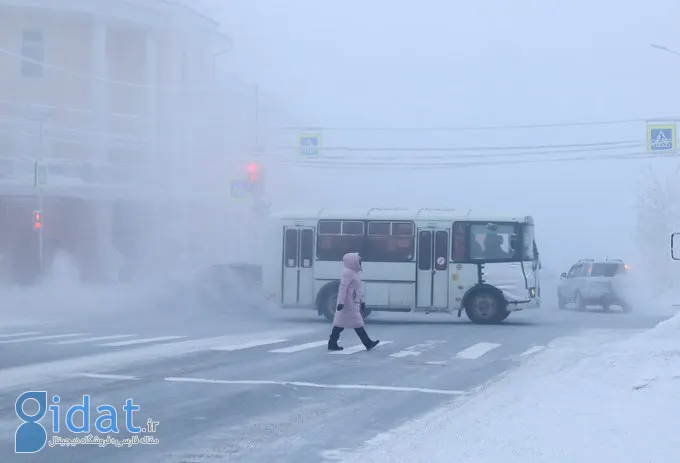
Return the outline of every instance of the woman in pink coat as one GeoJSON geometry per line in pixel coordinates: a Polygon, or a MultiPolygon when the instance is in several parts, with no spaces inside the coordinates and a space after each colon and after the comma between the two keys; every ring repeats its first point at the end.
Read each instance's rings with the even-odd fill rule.
{"type": "Polygon", "coordinates": [[[346,253],[343,258],[344,267],[341,278],[339,287],[336,312],[334,316],[332,331],[328,343],[328,350],[335,351],[344,350],[338,343],[339,335],[346,328],[354,329],[367,350],[373,349],[381,341],[377,340],[371,340],[365,330],[363,316],[365,307],[363,285],[359,275],[361,268],[361,259],[359,253],[346,253]]]}

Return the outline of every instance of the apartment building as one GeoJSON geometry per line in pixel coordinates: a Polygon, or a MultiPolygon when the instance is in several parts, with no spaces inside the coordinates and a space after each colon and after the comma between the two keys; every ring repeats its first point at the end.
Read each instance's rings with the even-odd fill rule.
{"type": "Polygon", "coordinates": [[[142,261],[146,254],[158,251],[159,229],[169,229],[183,220],[166,220],[170,216],[179,214],[175,199],[194,196],[206,203],[228,191],[227,183],[213,174],[229,167],[229,156],[217,155],[247,149],[234,146],[226,130],[218,130],[221,120],[228,119],[215,82],[215,57],[227,51],[232,44],[215,22],[183,4],[168,0],[0,0],[0,281],[30,282],[49,269],[55,254],[65,251],[76,264],[83,280],[98,281],[110,279],[112,260],[142,261]],[[40,211],[41,226],[35,226],[35,211],[40,211]]]}

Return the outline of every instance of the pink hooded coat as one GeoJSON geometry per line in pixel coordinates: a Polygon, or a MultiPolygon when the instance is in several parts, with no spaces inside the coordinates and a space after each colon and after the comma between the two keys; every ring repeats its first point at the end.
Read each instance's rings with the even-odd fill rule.
{"type": "Polygon", "coordinates": [[[360,309],[360,305],[364,300],[363,284],[359,276],[361,266],[359,253],[348,253],[343,256],[344,269],[342,273],[338,294],[337,304],[344,304],[343,309],[334,315],[333,326],[352,329],[364,327],[365,325],[360,309]]]}

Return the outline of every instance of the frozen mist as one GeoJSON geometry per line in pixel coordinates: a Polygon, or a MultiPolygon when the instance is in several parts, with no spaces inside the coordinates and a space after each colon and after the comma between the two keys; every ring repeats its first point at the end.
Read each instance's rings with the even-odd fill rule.
{"type": "MultiPolygon", "coordinates": [[[[553,461],[606,461],[595,453],[601,433],[612,448],[623,435],[628,460],[660,460],[666,436],[654,427],[655,394],[669,402],[678,398],[678,316],[650,333],[617,343],[680,311],[680,262],[670,259],[669,237],[680,230],[680,124],[678,0],[659,0],[649,9],[635,2],[593,1],[483,0],[476,2],[385,0],[326,2],[307,0],[0,0],[0,391],[10,410],[0,420],[0,454],[12,448],[18,423],[11,406],[20,384],[60,393],[64,406],[91,390],[98,403],[119,403],[123,395],[141,403],[145,414],[161,421],[160,446],[141,446],[114,455],[94,446],[66,447],[56,461],[124,461],[158,461],[315,462],[353,456],[357,461],[443,461],[456,454],[475,463],[521,460],[549,461],[560,444],[568,448],[553,461]],[[505,301],[488,286],[497,315],[509,315],[499,323],[480,324],[462,310],[484,276],[472,258],[473,233],[459,234],[451,222],[416,221],[410,236],[390,225],[374,239],[369,224],[344,242],[344,223],[326,237],[314,216],[333,210],[362,215],[371,208],[452,209],[479,216],[532,216],[538,254],[511,268],[521,299],[540,300],[540,309],[500,312],[528,301],[505,301]],[[329,334],[342,255],[323,258],[323,252],[343,246],[362,248],[369,314],[365,331],[381,343],[375,350],[346,328],[335,351],[329,334]],[[633,312],[606,309],[618,295],[607,276],[599,279],[601,310],[559,310],[557,293],[563,273],[581,259],[623,259],[630,268],[625,294],[633,312]],[[295,210],[309,221],[292,232],[278,222],[265,234],[270,214],[295,210]],[[575,415],[573,439],[563,439],[560,415],[575,415]],[[650,133],[662,126],[670,148],[659,150],[650,133]],[[303,150],[304,138],[318,139],[318,150],[303,150]],[[459,395],[472,400],[447,407],[443,404],[459,395]],[[492,454],[494,441],[506,455],[492,454]],[[441,445],[457,441],[457,451],[441,445]]],[[[529,226],[505,240],[532,238],[529,226]]],[[[33,460],[54,461],[48,449],[33,460]]]]}
{"type": "MultiPolygon", "coordinates": [[[[499,1],[466,6],[455,14],[443,14],[453,7],[437,3],[442,14],[433,19],[429,8],[411,10],[405,3],[321,5],[299,0],[279,5],[263,2],[200,2],[200,6],[215,22],[216,44],[185,41],[181,31],[169,29],[164,40],[186,42],[180,75],[147,66],[154,47],[124,47],[108,51],[108,74],[104,80],[89,69],[50,64],[56,88],[63,92],[81,90],[87,109],[59,103],[56,99],[7,98],[0,102],[4,116],[3,133],[12,133],[14,177],[7,182],[30,184],[35,152],[49,161],[49,181],[44,193],[46,272],[40,286],[9,286],[3,291],[32,298],[40,291],[64,292],[65,307],[76,293],[93,302],[98,291],[116,293],[116,298],[102,297],[99,306],[127,304],[139,306],[213,304],[215,296],[204,296],[206,276],[216,266],[263,261],[261,223],[268,212],[285,208],[452,207],[494,212],[526,212],[534,216],[548,286],[579,257],[620,257],[633,262],[641,281],[640,300],[674,285],[677,269],[668,263],[667,235],[680,225],[677,211],[666,203],[672,195],[664,178],[676,161],[645,158],[644,120],[673,114],[678,102],[658,91],[674,82],[666,75],[654,77],[628,66],[632,59],[642,68],[670,64],[673,57],[649,49],[650,36],[665,41],[654,16],[635,34],[602,31],[600,22],[574,14],[585,2],[551,7],[524,0],[511,8],[499,1]],[[261,170],[262,193],[255,201],[231,199],[230,181],[246,178],[246,165],[255,162],[261,170]],[[318,159],[299,159],[298,134],[309,126],[322,130],[324,151],[318,159]],[[561,21],[573,16],[585,33],[574,38],[561,21]],[[526,12],[521,27],[509,28],[506,21],[516,9],[526,12]],[[473,25],[462,18],[485,17],[485,25],[473,25]],[[303,24],[313,24],[315,41],[310,41],[303,24]],[[649,88],[642,99],[629,89],[649,88]],[[414,33],[397,35],[409,23],[414,33]],[[71,194],[79,201],[63,200],[71,194]]],[[[22,223],[14,233],[9,225],[0,225],[2,240],[0,272],[3,282],[35,259],[29,219],[3,208],[4,223],[22,223]]],[[[144,38],[142,31],[110,26],[107,39],[128,45],[144,38]]],[[[607,13],[626,25],[638,14],[623,6],[607,13]]],[[[232,284],[229,298],[253,302],[255,295],[232,284]]],[[[36,192],[31,189],[24,212],[38,208],[36,192]]]]}

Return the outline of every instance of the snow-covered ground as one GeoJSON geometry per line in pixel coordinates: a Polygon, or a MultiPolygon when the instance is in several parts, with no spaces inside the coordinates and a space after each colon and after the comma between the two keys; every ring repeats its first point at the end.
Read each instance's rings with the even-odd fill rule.
{"type": "Polygon", "coordinates": [[[450,405],[366,443],[364,448],[342,460],[347,463],[419,462],[436,463],[591,463],[672,463],[680,461],[680,313],[651,330],[622,341],[601,344],[600,339],[582,339],[578,342],[562,341],[500,381],[472,397],[450,405]]]}

